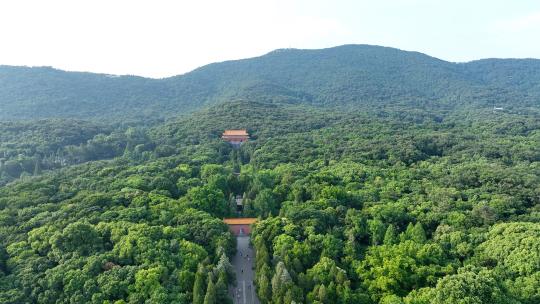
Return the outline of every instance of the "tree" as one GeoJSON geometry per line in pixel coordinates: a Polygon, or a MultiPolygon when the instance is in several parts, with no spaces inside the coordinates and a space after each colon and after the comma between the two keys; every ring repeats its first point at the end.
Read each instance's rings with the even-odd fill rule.
{"type": "Polygon", "coordinates": [[[340,256],[342,251],[343,245],[343,241],[340,239],[330,234],[328,234],[324,236],[323,241],[323,246],[321,254],[322,257],[329,257],[329,258],[337,260],[340,256]]]}
{"type": "Polygon", "coordinates": [[[374,245],[378,245],[382,243],[383,241],[384,236],[385,232],[385,228],[384,223],[380,220],[376,219],[374,220],[370,220],[368,221],[368,225],[371,237],[371,244],[374,245]]]}
{"type": "Polygon", "coordinates": [[[204,304],[215,304],[217,303],[216,288],[216,287],[212,279],[209,279],[209,280],[205,297],[204,298],[204,304]]]}
{"type": "Polygon", "coordinates": [[[257,293],[261,302],[264,303],[269,303],[272,297],[271,283],[269,277],[270,269],[268,265],[263,265],[258,272],[257,279],[257,293]]]}
{"type": "Polygon", "coordinates": [[[411,240],[407,240],[395,245],[390,245],[374,246],[369,248],[365,258],[360,264],[356,271],[362,281],[362,285],[370,294],[373,300],[378,301],[383,296],[389,294],[397,295],[402,297],[407,295],[412,290],[435,283],[434,280],[445,275],[447,271],[451,271],[451,268],[446,270],[443,266],[446,262],[446,258],[442,249],[439,245],[431,244],[419,244],[411,240]]]}
{"type": "Polygon", "coordinates": [[[205,270],[203,265],[199,263],[197,271],[195,275],[195,280],[193,288],[193,298],[192,300],[193,304],[203,304],[205,295],[205,270]]]}
{"type": "Polygon", "coordinates": [[[2,274],[6,272],[6,261],[8,257],[7,253],[5,249],[1,243],[0,246],[0,278],[2,274]]]}
{"type": "Polygon", "coordinates": [[[283,303],[283,299],[289,289],[293,287],[293,283],[290,275],[284,263],[280,261],[276,266],[276,270],[271,282],[272,288],[272,301],[275,303],[283,303]]]}
{"type": "Polygon", "coordinates": [[[34,165],[33,175],[38,175],[42,173],[42,169],[41,160],[40,158],[36,158],[35,161],[35,167],[34,165]]]}
{"type": "Polygon", "coordinates": [[[419,222],[414,225],[411,223],[407,226],[406,231],[402,233],[400,237],[402,241],[407,240],[411,240],[421,244],[426,242],[427,237],[422,225],[419,222]]]}
{"type": "Polygon", "coordinates": [[[427,239],[425,230],[420,222],[417,222],[414,226],[414,227],[410,236],[411,240],[412,240],[418,243],[425,243],[427,239]]]}
{"type": "Polygon", "coordinates": [[[487,240],[479,245],[479,253],[478,257],[486,263],[495,262],[498,267],[514,276],[526,276],[534,273],[540,270],[540,265],[538,261],[540,261],[540,224],[536,223],[515,222],[513,223],[503,223],[493,226],[487,234],[487,240]]]}
{"type": "Polygon", "coordinates": [[[275,214],[276,203],[271,190],[267,189],[264,189],[257,195],[253,201],[253,207],[259,215],[266,216],[270,214],[275,214]]]}
{"type": "Polygon", "coordinates": [[[478,304],[491,303],[495,304],[512,303],[518,303],[514,299],[504,292],[504,288],[490,270],[483,268],[476,269],[471,267],[465,267],[456,274],[447,276],[439,280],[435,288],[426,288],[412,293],[406,297],[405,302],[412,304],[478,304]]]}
{"type": "Polygon", "coordinates": [[[225,272],[220,272],[219,277],[218,275],[218,280],[215,287],[216,289],[216,303],[227,303],[231,302],[232,304],[232,301],[228,295],[228,291],[227,276],[225,272]]]}
{"type": "Polygon", "coordinates": [[[511,295],[522,303],[534,303],[540,301],[540,289],[538,288],[540,280],[540,236],[540,224],[536,223],[516,222],[512,223],[502,223],[494,225],[487,234],[487,239],[478,248],[478,253],[474,258],[478,260],[478,264],[495,265],[495,270],[504,274],[505,284],[511,295]]]}
{"type": "Polygon", "coordinates": [[[214,275],[220,276],[224,276],[225,281],[228,282],[234,282],[235,280],[235,273],[233,267],[224,251],[221,252],[220,258],[214,270],[214,275]]]}
{"type": "Polygon", "coordinates": [[[162,302],[165,291],[165,288],[161,284],[162,279],[166,274],[166,269],[162,266],[158,266],[152,268],[146,269],[142,269],[137,272],[135,276],[135,289],[136,293],[130,294],[130,297],[139,301],[149,300],[153,302],[164,303],[162,302]]]}
{"type": "Polygon", "coordinates": [[[200,187],[194,187],[189,190],[187,194],[188,199],[192,203],[195,208],[202,210],[219,217],[222,217],[228,214],[229,209],[228,207],[228,203],[223,194],[220,190],[206,186],[200,187]]]}
{"type": "Polygon", "coordinates": [[[318,300],[322,303],[327,303],[328,299],[327,297],[328,297],[325,285],[323,283],[318,289],[318,300]]]}
{"type": "Polygon", "coordinates": [[[399,242],[399,237],[398,239],[397,233],[395,229],[394,225],[390,224],[386,230],[383,242],[384,245],[391,245],[395,244],[399,242]]]}
{"type": "Polygon", "coordinates": [[[382,304],[403,304],[403,301],[401,297],[394,295],[386,295],[381,299],[379,303],[382,304]]]}
{"type": "Polygon", "coordinates": [[[61,233],[57,233],[51,238],[52,249],[54,253],[58,258],[66,253],[77,253],[83,255],[88,255],[98,250],[102,249],[103,244],[101,238],[94,227],[89,224],[81,222],[70,223],[61,233]]]}

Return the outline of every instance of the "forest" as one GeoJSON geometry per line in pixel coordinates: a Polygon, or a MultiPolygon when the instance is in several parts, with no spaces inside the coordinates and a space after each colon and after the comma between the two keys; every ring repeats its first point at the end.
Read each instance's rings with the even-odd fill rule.
{"type": "MultiPolygon", "coordinates": [[[[307,94],[307,83],[315,85],[309,75],[294,84],[295,90],[260,82],[228,95],[229,100],[209,102],[191,112],[112,120],[95,117],[65,119],[71,111],[48,117],[26,117],[0,122],[0,303],[90,303],[101,304],[146,303],[233,303],[226,288],[235,281],[230,260],[235,253],[235,239],[221,219],[235,215],[234,195],[243,195],[244,216],[259,218],[250,237],[255,251],[256,291],[261,303],[424,304],[540,303],[540,114],[534,81],[499,94],[495,85],[512,87],[499,73],[514,75],[510,62],[488,61],[471,62],[466,73],[460,65],[432,71],[462,76],[443,91],[443,82],[428,84],[433,91],[388,78],[374,95],[356,85],[354,76],[338,80],[345,86],[307,94]],[[219,138],[224,129],[246,128],[252,138],[237,150],[219,138]],[[494,96],[504,101],[504,110],[493,110],[494,96]],[[479,78],[475,72],[489,70],[497,71],[479,78]],[[386,96],[390,89],[401,94],[386,96]],[[365,93],[373,97],[362,102],[365,93]]],[[[270,54],[263,60],[272,62],[285,53],[301,66],[319,56],[335,58],[322,51],[302,55],[300,51],[289,50],[270,54]]],[[[370,65],[377,50],[370,49],[353,58],[342,56],[341,68],[352,60],[359,70],[370,65]]],[[[195,76],[209,70],[228,68],[212,65],[195,71],[195,76]]],[[[522,68],[534,80],[540,73],[522,68]]],[[[339,51],[352,52],[350,46],[339,51]]]]}

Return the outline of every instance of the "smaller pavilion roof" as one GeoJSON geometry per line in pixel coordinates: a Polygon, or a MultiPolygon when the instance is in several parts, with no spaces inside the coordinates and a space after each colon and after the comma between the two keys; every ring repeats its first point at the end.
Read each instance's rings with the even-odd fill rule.
{"type": "Polygon", "coordinates": [[[249,225],[255,223],[257,220],[257,218],[227,218],[223,219],[223,222],[229,225],[249,225]]]}

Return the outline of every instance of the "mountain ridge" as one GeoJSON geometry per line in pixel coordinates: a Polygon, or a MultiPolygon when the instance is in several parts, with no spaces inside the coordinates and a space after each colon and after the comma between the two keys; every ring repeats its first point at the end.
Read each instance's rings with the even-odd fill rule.
{"type": "Polygon", "coordinates": [[[496,61],[517,61],[540,62],[540,58],[530,57],[525,57],[521,58],[515,57],[490,57],[475,59],[467,61],[452,61],[429,55],[429,54],[418,51],[405,50],[393,47],[367,44],[346,44],[342,45],[317,49],[289,48],[278,48],[258,56],[249,57],[238,59],[234,59],[212,62],[193,69],[186,72],[168,76],[160,77],[152,77],[135,74],[118,74],[103,72],[97,72],[78,70],[69,70],[47,65],[20,65],[0,64],[0,69],[4,68],[13,69],[46,69],[59,71],[69,73],[73,73],[99,75],[111,78],[125,77],[140,78],[151,80],[164,80],[166,79],[180,77],[211,65],[257,59],[262,57],[290,52],[300,52],[323,51],[351,47],[363,47],[383,49],[388,49],[396,51],[424,56],[446,63],[453,64],[467,64],[479,62],[496,61]]]}
{"type": "Polygon", "coordinates": [[[502,103],[506,106],[536,106],[540,95],[540,59],[485,59],[463,63],[452,63],[419,52],[403,51],[395,48],[365,45],[344,45],[325,49],[279,49],[258,57],[208,64],[185,74],[160,79],[146,78],[138,76],[101,74],[85,72],[68,72],[49,67],[28,67],[0,66],[0,119],[9,120],[68,117],[110,119],[158,116],[163,117],[175,116],[238,97],[257,99],[263,96],[280,101],[307,103],[322,106],[370,107],[396,103],[412,107],[420,107],[429,104],[444,107],[469,106],[484,107],[489,104],[502,103]],[[469,100],[461,103],[455,101],[463,98],[469,100]]]}

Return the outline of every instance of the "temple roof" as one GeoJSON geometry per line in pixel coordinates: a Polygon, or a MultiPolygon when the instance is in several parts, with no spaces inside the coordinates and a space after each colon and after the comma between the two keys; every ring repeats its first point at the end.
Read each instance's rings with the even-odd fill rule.
{"type": "Polygon", "coordinates": [[[226,218],[222,220],[227,224],[230,225],[247,225],[255,223],[257,220],[257,218],[226,218]]]}
{"type": "Polygon", "coordinates": [[[225,130],[223,134],[223,135],[227,136],[249,136],[246,129],[238,129],[236,130],[225,130]]]}

